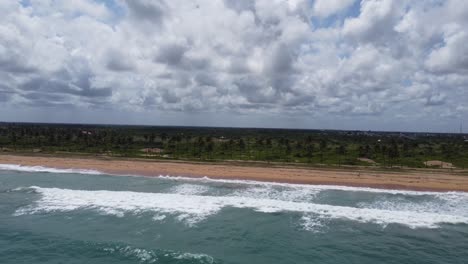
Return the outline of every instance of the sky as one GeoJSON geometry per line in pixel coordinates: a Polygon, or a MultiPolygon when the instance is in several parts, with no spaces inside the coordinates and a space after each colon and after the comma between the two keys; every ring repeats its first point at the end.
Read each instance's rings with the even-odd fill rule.
{"type": "Polygon", "coordinates": [[[178,0],[0,0],[0,121],[170,125],[194,126],[309,128],[322,129],[387,130],[433,132],[458,132],[462,122],[468,126],[468,1],[462,0],[178,0]]]}

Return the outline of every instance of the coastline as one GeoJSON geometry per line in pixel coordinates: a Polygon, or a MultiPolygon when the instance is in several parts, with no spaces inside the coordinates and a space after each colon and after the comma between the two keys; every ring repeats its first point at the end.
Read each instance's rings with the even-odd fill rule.
{"type": "Polygon", "coordinates": [[[244,165],[235,163],[219,163],[191,162],[108,158],[87,156],[83,157],[70,157],[0,154],[0,164],[12,164],[26,166],[40,166],[61,169],[73,169],[94,170],[113,175],[130,175],[151,177],[164,176],[178,176],[199,178],[206,177],[217,179],[245,180],[269,182],[322,185],[338,185],[356,187],[366,187],[386,189],[394,189],[424,191],[459,191],[468,192],[468,175],[424,169],[418,170],[382,171],[365,168],[324,168],[293,166],[288,166],[273,164],[262,166],[255,164],[244,165]]]}

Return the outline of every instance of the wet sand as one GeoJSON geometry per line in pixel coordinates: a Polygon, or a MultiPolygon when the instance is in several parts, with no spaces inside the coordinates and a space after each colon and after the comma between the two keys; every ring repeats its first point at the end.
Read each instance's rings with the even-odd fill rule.
{"type": "Polygon", "coordinates": [[[134,159],[116,159],[97,157],[64,157],[42,156],[2,155],[0,157],[0,164],[13,164],[27,166],[40,166],[64,169],[88,169],[116,175],[165,176],[206,177],[221,179],[238,179],[287,183],[310,184],[337,185],[395,189],[442,191],[468,191],[468,174],[452,173],[445,170],[433,170],[427,169],[396,171],[381,171],[364,168],[315,168],[292,166],[285,166],[269,164],[265,164],[209,163],[157,161],[134,159]]]}

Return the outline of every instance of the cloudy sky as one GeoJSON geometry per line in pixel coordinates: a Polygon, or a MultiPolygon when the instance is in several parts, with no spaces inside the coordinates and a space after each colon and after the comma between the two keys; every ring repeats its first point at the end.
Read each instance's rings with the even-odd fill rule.
{"type": "Polygon", "coordinates": [[[0,2],[0,121],[69,122],[180,125],[321,128],[372,130],[459,131],[460,121],[465,123],[468,131],[468,2],[463,0],[182,0],[4,0],[0,2]]]}

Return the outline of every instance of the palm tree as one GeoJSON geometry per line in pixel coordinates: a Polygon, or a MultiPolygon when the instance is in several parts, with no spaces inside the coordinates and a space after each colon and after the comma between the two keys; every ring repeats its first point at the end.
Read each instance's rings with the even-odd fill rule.
{"type": "Polygon", "coordinates": [[[327,146],[327,143],[323,138],[320,142],[320,154],[321,164],[323,164],[324,153],[326,150],[327,146]]]}
{"type": "Polygon", "coordinates": [[[341,145],[336,148],[336,152],[338,155],[338,159],[339,157],[338,162],[340,167],[341,165],[342,156],[346,154],[347,150],[346,152],[346,146],[342,145],[341,145]]]}
{"type": "Polygon", "coordinates": [[[260,152],[263,148],[263,140],[261,138],[257,138],[256,141],[255,145],[257,149],[256,154],[256,160],[260,159],[259,158],[259,154],[260,152]]]}
{"type": "Polygon", "coordinates": [[[241,161],[242,159],[242,157],[246,147],[245,141],[241,138],[239,141],[240,157],[241,161]]]}
{"type": "Polygon", "coordinates": [[[212,154],[214,150],[214,144],[211,140],[210,143],[209,141],[206,147],[206,150],[208,154],[208,159],[212,159],[212,154]]]}
{"type": "Polygon", "coordinates": [[[204,142],[203,137],[199,136],[201,137],[198,137],[197,143],[198,151],[198,156],[201,161],[202,158],[202,151],[205,145],[205,140],[204,142]]]}
{"type": "Polygon", "coordinates": [[[311,163],[311,160],[313,156],[314,149],[314,145],[315,144],[309,143],[306,148],[306,155],[308,159],[308,163],[311,163]]]}

